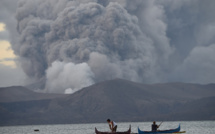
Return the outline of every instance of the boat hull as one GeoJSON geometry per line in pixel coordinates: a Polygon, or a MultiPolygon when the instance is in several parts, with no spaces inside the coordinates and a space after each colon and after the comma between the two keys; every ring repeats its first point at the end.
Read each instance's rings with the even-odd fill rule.
{"type": "Polygon", "coordinates": [[[179,128],[166,130],[152,131],[143,131],[138,128],[138,134],[158,134],[162,133],[165,134],[172,133],[176,133],[180,132],[180,125],[177,127],[179,128]]]}
{"type": "Polygon", "coordinates": [[[124,132],[102,132],[98,131],[95,127],[95,133],[98,134],[130,134],[131,132],[131,125],[128,130],[124,132]]]}

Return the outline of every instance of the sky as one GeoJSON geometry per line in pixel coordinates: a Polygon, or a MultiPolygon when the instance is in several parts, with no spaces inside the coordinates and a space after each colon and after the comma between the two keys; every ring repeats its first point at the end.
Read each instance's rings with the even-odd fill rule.
{"type": "Polygon", "coordinates": [[[34,89],[38,89],[48,92],[58,93],[73,92],[90,85],[105,80],[120,78],[142,83],[158,83],[175,82],[198,83],[202,84],[215,83],[215,1],[213,0],[179,0],[175,1],[169,0],[120,0],[116,1],[110,0],[37,0],[0,0],[0,87],[16,85],[29,85],[33,84],[34,89]]]}
{"type": "Polygon", "coordinates": [[[5,1],[3,0],[4,1],[0,1],[0,87],[5,87],[17,85],[25,85],[25,81],[26,77],[25,74],[21,68],[20,69],[19,63],[15,63],[17,62],[17,56],[15,55],[13,50],[11,46],[11,39],[10,32],[8,27],[13,24],[13,31],[17,31],[16,30],[14,27],[16,27],[16,23],[14,15],[15,14],[16,1],[13,1],[15,3],[12,3],[12,1],[5,1]],[[13,6],[8,6],[11,5],[13,6]]]}
{"type": "MultiPolygon", "coordinates": [[[[17,56],[16,56],[11,48],[11,45],[9,41],[4,39],[0,40],[0,83],[1,87],[4,87],[18,85],[24,85],[25,74],[24,73],[21,68],[18,67],[18,64],[16,64],[16,60],[17,56]]],[[[4,23],[0,23],[0,33],[3,32],[5,32],[5,25],[4,23]]]]}

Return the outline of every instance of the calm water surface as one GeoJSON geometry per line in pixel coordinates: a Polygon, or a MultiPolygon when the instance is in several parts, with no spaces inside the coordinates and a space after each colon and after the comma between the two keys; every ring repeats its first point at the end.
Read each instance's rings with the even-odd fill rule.
{"type": "MultiPolygon", "coordinates": [[[[96,126],[98,130],[103,131],[109,131],[108,127],[109,128],[107,123],[101,123],[99,124],[76,124],[56,125],[38,125],[20,126],[16,126],[0,127],[0,134],[95,134],[94,132],[96,126]],[[34,132],[35,129],[39,129],[39,132],[34,132]]],[[[161,126],[160,127],[161,130],[166,129],[177,128],[179,124],[180,123],[181,125],[181,131],[186,131],[186,134],[215,134],[215,121],[185,121],[187,122],[163,122],[161,126]]],[[[133,133],[137,133],[137,127],[139,126],[141,130],[150,130],[151,128],[151,122],[138,122],[140,123],[132,122],[129,122],[125,123],[117,123],[118,125],[118,131],[126,131],[129,127],[129,125],[131,125],[131,129],[133,133]]],[[[160,122],[156,123],[159,124],[159,123],[160,122]]]]}

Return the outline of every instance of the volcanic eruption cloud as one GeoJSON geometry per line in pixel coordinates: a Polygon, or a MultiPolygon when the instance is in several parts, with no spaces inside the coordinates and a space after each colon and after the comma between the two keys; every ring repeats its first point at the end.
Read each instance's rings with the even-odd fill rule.
{"type": "MultiPolygon", "coordinates": [[[[201,23],[197,21],[200,18],[195,11],[192,7],[192,1],[175,1],[163,0],[159,1],[149,0],[120,0],[118,1],[104,0],[19,0],[18,7],[16,12],[17,26],[17,30],[20,36],[19,41],[12,46],[16,54],[20,57],[20,61],[23,69],[27,76],[35,82],[43,83],[43,88],[46,92],[59,93],[64,93],[67,88],[75,91],[100,81],[117,78],[121,78],[137,82],[149,83],[158,82],[165,82],[171,80],[186,80],[186,82],[198,82],[203,80],[201,78],[193,79],[192,76],[201,70],[201,66],[191,71],[189,69],[199,63],[195,58],[202,59],[206,62],[214,64],[214,58],[208,59],[207,56],[209,54],[214,56],[215,48],[213,44],[214,38],[210,37],[205,37],[200,31],[205,30],[206,34],[208,29],[204,29],[201,24],[206,22],[201,19],[201,23]],[[181,74],[187,74],[185,79],[181,74]]],[[[215,74],[208,74],[208,80],[202,82],[214,82],[214,78],[215,74]]],[[[211,69],[215,72],[214,68],[206,67],[206,69],[211,69]]],[[[209,33],[215,35],[211,29],[209,33]]],[[[213,20],[208,21],[213,23],[213,20]]]]}

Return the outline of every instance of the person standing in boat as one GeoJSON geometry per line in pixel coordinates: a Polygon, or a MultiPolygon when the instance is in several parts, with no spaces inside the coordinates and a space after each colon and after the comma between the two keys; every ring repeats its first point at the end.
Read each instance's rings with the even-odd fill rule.
{"type": "Polygon", "coordinates": [[[107,119],[107,121],[109,125],[109,127],[112,132],[116,132],[117,128],[117,124],[113,121],[112,121],[109,119],[107,119]]]}
{"type": "Polygon", "coordinates": [[[159,127],[154,120],[152,126],[152,131],[157,131],[157,127],[158,129],[159,127]]]}

